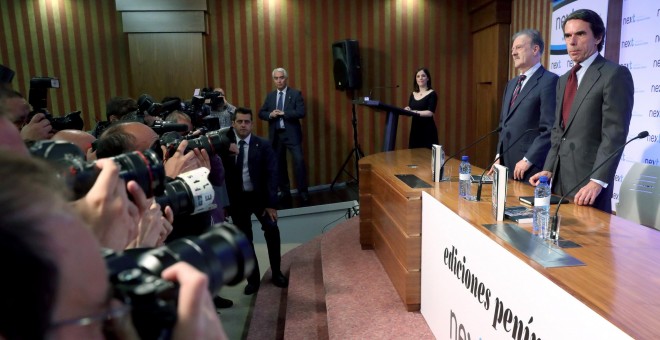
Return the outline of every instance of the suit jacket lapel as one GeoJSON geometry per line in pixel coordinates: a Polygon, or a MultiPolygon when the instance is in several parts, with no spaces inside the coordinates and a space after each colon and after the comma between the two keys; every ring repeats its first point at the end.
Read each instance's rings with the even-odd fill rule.
{"type": "Polygon", "coordinates": [[[565,131],[569,127],[574,119],[576,114],[587,95],[598,80],[601,76],[600,69],[603,65],[604,59],[600,54],[589,67],[583,77],[579,85],[572,105],[571,106],[571,111],[569,115],[568,123],[566,125],[565,131]]]}
{"type": "Polygon", "coordinates": [[[508,118],[509,114],[511,111],[511,107],[510,105],[513,94],[518,77],[515,78],[509,81],[504,98],[504,102],[502,104],[502,108],[506,113],[506,117],[505,115],[504,119],[508,118]]]}
{"type": "MultiPolygon", "coordinates": [[[[524,99],[538,84],[538,82],[542,75],[545,69],[541,66],[530,78],[520,92],[514,103],[510,108],[507,116],[507,120],[510,118],[515,110],[524,99]]],[[[511,95],[509,98],[512,98],[512,93],[511,95]]],[[[517,77],[516,80],[517,82],[517,77]]]]}

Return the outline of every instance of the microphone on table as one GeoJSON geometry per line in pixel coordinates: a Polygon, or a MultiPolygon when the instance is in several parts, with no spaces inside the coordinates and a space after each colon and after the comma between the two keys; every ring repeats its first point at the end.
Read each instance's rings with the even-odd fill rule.
{"type": "Polygon", "coordinates": [[[522,139],[522,137],[531,132],[544,132],[548,129],[545,127],[536,128],[528,129],[525,131],[517,138],[505,149],[500,153],[496,159],[485,168],[480,177],[477,190],[476,201],[480,201],[483,183],[483,178],[485,173],[508,151],[518,142],[522,139]]]}
{"type": "Polygon", "coordinates": [[[441,180],[443,178],[444,168],[445,165],[448,161],[456,156],[461,153],[470,148],[484,139],[493,134],[501,131],[503,127],[499,127],[489,132],[478,139],[464,148],[460,150],[453,154],[445,160],[442,164],[440,168],[440,176],[441,180]]]}
{"type": "Polygon", "coordinates": [[[595,168],[586,176],[582,179],[572,188],[563,195],[559,201],[557,205],[553,220],[550,226],[550,239],[554,241],[557,237],[558,225],[558,214],[561,203],[569,194],[580,186],[584,181],[589,179],[594,173],[604,165],[609,162],[612,158],[620,153],[620,151],[631,142],[635,140],[644,138],[649,135],[648,131],[642,131],[636,136],[627,141],[626,143],[618,148],[595,168]]]}
{"type": "Polygon", "coordinates": [[[401,86],[397,84],[398,85],[384,86],[378,86],[371,88],[367,97],[367,98],[371,98],[371,96],[373,92],[373,90],[378,89],[387,89],[398,88],[401,86]]]}

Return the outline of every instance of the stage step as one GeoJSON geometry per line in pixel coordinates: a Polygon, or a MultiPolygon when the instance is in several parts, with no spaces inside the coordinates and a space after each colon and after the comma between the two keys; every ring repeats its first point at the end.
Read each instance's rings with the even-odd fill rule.
{"type": "Polygon", "coordinates": [[[287,300],[286,321],[284,335],[284,339],[328,339],[327,320],[325,306],[325,296],[320,251],[320,238],[311,241],[314,249],[310,252],[297,252],[296,260],[291,264],[290,277],[290,282],[287,300]]]}
{"type": "Polygon", "coordinates": [[[358,218],[353,218],[335,227],[326,234],[317,237],[285,254],[282,259],[282,265],[289,277],[289,288],[285,290],[272,286],[270,269],[263,277],[261,288],[256,298],[246,339],[433,339],[433,335],[419,312],[407,312],[405,306],[399,297],[374,252],[370,250],[362,250],[359,243],[358,218]]]}

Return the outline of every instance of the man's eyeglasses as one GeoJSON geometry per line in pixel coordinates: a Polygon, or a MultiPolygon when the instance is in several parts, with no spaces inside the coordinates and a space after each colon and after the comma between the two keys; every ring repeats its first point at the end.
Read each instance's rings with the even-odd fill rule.
{"type": "Polygon", "coordinates": [[[83,327],[92,325],[98,323],[102,325],[103,334],[108,335],[122,335],[122,338],[134,338],[133,335],[137,336],[132,324],[130,316],[131,306],[123,304],[118,306],[110,308],[104,312],[96,315],[59,321],[55,322],[51,325],[51,329],[55,329],[65,327],[83,327]]]}

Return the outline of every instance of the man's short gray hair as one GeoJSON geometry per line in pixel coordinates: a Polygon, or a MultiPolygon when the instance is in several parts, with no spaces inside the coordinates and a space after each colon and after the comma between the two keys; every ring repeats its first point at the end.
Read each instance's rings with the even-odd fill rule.
{"type": "Polygon", "coordinates": [[[279,68],[275,68],[272,72],[272,76],[274,77],[275,73],[278,72],[282,72],[285,78],[288,78],[288,74],[286,70],[284,68],[278,67],[279,68]]]}

